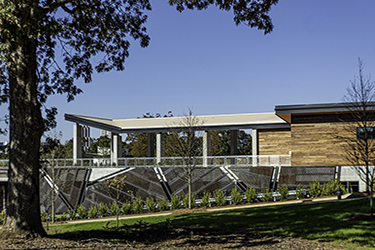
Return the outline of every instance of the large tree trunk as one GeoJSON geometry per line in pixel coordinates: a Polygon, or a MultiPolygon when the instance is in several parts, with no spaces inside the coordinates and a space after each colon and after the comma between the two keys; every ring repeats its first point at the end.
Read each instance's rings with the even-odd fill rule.
{"type": "Polygon", "coordinates": [[[10,140],[9,167],[8,174],[9,178],[8,185],[8,202],[5,221],[0,234],[0,238],[7,238],[12,237],[17,238],[45,236],[46,234],[41,224],[40,211],[39,176],[39,157],[40,139],[44,130],[44,124],[41,112],[41,106],[38,100],[36,69],[37,65],[36,58],[36,40],[25,38],[26,36],[20,35],[19,41],[10,43],[11,53],[13,61],[15,66],[8,68],[9,72],[10,104],[10,140]]]}

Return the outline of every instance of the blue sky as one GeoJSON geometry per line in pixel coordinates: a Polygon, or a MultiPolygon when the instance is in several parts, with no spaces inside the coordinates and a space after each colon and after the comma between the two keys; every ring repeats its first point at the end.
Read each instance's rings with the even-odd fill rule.
{"type": "MultiPolygon", "coordinates": [[[[152,0],[153,11],[149,12],[147,27],[152,40],[148,48],[142,48],[136,43],[132,44],[125,71],[94,75],[92,84],[77,83],[85,93],[76,97],[75,101],[67,104],[64,97],[56,96],[50,98],[49,104],[58,107],[58,126],[55,130],[63,132],[63,141],[72,137],[73,124],[63,120],[64,113],[79,114],[107,118],[136,118],[147,112],[166,114],[170,109],[174,115],[182,115],[190,106],[197,115],[270,112],[274,110],[275,105],[341,102],[347,87],[358,73],[358,57],[362,58],[365,66],[364,72],[367,77],[375,73],[375,1],[371,0],[281,0],[270,12],[274,26],[274,31],[266,36],[262,32],[243,25],[235,27],[232,12],[224,12],[212,7],[204,11],[187,11],[180,13],[168,4],[168,0],[152,0]]],[[[93,130],[92,137],[98,137],[100,132],[93,130]]],[[[0,141],[4,141],[7,137],[1,137],[0,141]]]]}

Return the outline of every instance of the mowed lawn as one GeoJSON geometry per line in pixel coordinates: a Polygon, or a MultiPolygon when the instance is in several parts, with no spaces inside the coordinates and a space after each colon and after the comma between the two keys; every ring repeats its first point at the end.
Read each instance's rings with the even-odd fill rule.
{"type": "MultiPolygon", "coordinates": [[[[319,203],[314,203],[291,205],[247,208],[232,210],[212,212],[207,212],[144,218],[121,220],[120,225],[148,224],[167,225],[174,227],[205,228],[224,228],[231,231],[242,230],[251,230],[260,233],[264,232],[292,236],[298,236],[311,239],[341,243],[340,245],[347,245],[350,250],[362,246],[375,249],[375,220],[368,219],[362,220],[355,217],[356,216],[369,213],[369,199],[356,199],[354,200],[344,200],[339,202],[319,203]]],[[[73,233],[84,233],[84,231],[113,230],[103,228],[115,226],[115,221],[109,222],[96,222],[77,224],[63,224],[50,227],[62,229],[56,234],[73,233]]]]}

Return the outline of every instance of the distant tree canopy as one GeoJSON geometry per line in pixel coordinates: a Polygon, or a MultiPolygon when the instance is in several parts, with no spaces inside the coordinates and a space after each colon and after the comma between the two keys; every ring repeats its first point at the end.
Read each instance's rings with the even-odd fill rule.
{"type": "MultiPolygon", "coordinates": [[[[211,131],[211,154],[214,156],[221,156],[230,155],[230,147],[231,143],[230,138],[230,131],[228,130],[221,130],[219,131],[211,131]]],[[[252,143],[251,135],[240,129],[237,133],[237,154],[240,155],[251,155],[252,153],[252,146],[251,141],[252,143]]]]}
{"type": "MultiPolygon", "coordinates": [[[[219,131],[210,131],[211,141],[211,156],[221,156],[230,155],[230,130],[221,130],[219,131]]],[[[133,157],[147,157],[147,140],[148,135],[145,133],[132,133],[127,135],[124,147],[129,150],[129,155],[133,157]]],[[[252,151],[251,141],[251,135],[240,129],[237,134],[237,149],[238,155],[251,155],[252,151]]],[[[176,143],[175,140],[176,138],[169,133],[164,133],[165,137],[165,157],[177,157],[179,156],[173,148],[176,143]]],[[[203,136],[198,136],[194,138],[196,142],[198,153],[197,151],[198,156],[203,154],[203,136]]],[[[165,115],[163,116],[158,113],[154,115],[155,114],[148,113],[144,114],[142,118],[174,117],[171,111],[170,111],[165,115]]]]}
{"type": "Polygon", "coordinates": [[[0,159],[9,159],[9,144],[5,144],[7,145],[0,146],[0,159]]]}
{"type": "MultiPolygon", "coordinates": [[[[146,157],[147,155],[147,145],[148,135],[145,133],[129,133],[126,138],[125,141],[125,146],[129,151],[129,155],[135,157],[146,157]]],[[[145,114],[142,115],[142,118],[138,117],[138,119],[141,119],[166,117],[173,117],[173,115],[172,111],[168,111],[166,115],[162,115],[159,113],[153,114],[149,112],[145,114]]]]}
{"type": "MultiPolygon", "coordinates": [[[[101,136],[98,138],[91,138],[91,144],[86,153],[89,155],[97,155],[97,157],[110,157],[109,153],[108,155],[109,150],[107,150],[111,148],[111,140],[109,137],[105,136],[101,136]]],[[[88,157],[85,153],[83,157],[88,157]]]]}
{"type": "Polygon", "coordinates": [[[59,132],[53,131],[53,134],[46,137],[44,141],[41,144],[40,150],[40,154],[42,159],[50,159],[65,158],[65,146],[61,144],[61,142],[62,132],[59,132]]]}

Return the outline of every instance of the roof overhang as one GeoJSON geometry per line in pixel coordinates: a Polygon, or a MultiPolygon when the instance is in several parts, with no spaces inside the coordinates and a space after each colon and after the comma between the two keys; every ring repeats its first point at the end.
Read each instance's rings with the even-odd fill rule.
{"type": "MultiPolygon", "coordinates": [[[[290,124],[291,122],[291,117],[294,115],[318,114],[342,114],[351,112],[353,110],[362,108],[360,103],[347,103],[336,103],[314,104],[310,104],[288,105],[279,105],[275,106],[275,111],[276,115],[284,120],[290,124]]],[[[369,111],[375,111],[375,102],[367,102],[366,105],[366,109],[369,111]]]]}
{"type": "MultiPolygon", "coordinates": [[[[169,117],[155,118],[133,119],[120,119],[116,120],[92,117],[80,115],[69,114],[65,114],[65,120],[76,123],[92,127],[109,131],[120,134],[125,133],[152,133],[165,132],[180,128],[184,126],[184,120],[187,117],[169,117]]],[[[200,130],[212,131],[213,130],[227,130],[250,129],[265,129],[288,128],[291,126],[290,125],[273,113],[255,113],[251,114],[242,114],[220,115],[196,116],[199,122],[196,127],[200,130]]]]}

